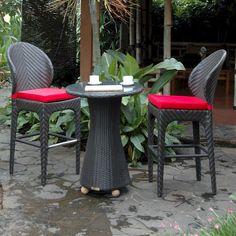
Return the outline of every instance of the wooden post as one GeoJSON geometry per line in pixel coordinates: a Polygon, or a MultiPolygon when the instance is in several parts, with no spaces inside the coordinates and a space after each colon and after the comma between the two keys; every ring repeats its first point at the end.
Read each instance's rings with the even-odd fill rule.
{"type": "Polygon", "coordinates": [[[81,32],[80,51],[80,76],[82,81],[88,81],[89,79],[89,75],[91,74],[92,62],[92,54],[93,56],[92,49],[92,30],[90,14],[89,5],[89,0],[85,0],[81,1],[81,26],[80,28],[81,32]]]}
{"type": "MultiPolygon", "coordinates": [[[[164,40],[163,38],[164,46],[163,59],[167,59],[171,58],[171,35],[172,17],[172,1],[170,0],[165,0],[164,13],[164,40]]],[[[164,88],[164,94],[170,94],[170,83],[168,83],[164,88]]]]}

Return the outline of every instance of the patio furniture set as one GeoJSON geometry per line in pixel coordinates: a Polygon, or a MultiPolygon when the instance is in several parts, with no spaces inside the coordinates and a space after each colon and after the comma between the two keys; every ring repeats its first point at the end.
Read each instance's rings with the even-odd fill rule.
{"type": "MultiPolygon", "coordinates": [[[[113,81],[103,81],[98,90],[93,90],[87,82],[70,85],[65,89],[50,87],[53,79],[53,67],[49,58],[42,50],[31,44],[23,42],[19,42],[9,46],[7,57],[11,72],[12,86],[12,107],[10,153],[10,172],[12,176],[14,169],[15,142],[19,142],[39,147],[41,151],[41,185],[46,185],[48,149],[70,143],[75,143],[76,153],[76,174],[80,174],[81,191],[86,194],[89,190],[104,191],[112,191],[113,196],[119,196],[121,188],[129,184],[130,180],[125,154],[122,146],[120,134],[120,110],[122,97],[142,93],[143,87],[138,83],[134,83],[127,86],[122,86],[117,82],[113,81]],[[31,135],[21,135],[19,138],[16,134],[18,113],[23,110],[37,112],[40,119],[40,145],[25,140],[31,135]],[[66,109],[74,110],[75,117],[75,138],[70,138],[49,132],[49,117],[54,112],[66,109]],[[80,96],[88,99],[90,115],[90,128],[83,165],[80,172],[80,96]],[[65,141],[52,145],[48,145],[48,135],[54,135],[64,139],[65,141]],[[102,86],[121,86],[118,90],[101,90],[102,86]]],[[[165,133],[167,125],[174,120],[183,121],[192,121],[193,127],[193,144],[183,144],[176,147],[193,147],[195,151],[193,155],[179,155],[184,158],[194,157],[196,161],[196,180],[201,181],[201,157],[208,157],[211,177],[212,193],[216,194],[215,162],[214,157],[214,147],[212,131],[212,117],[213,99],[218,76],[226,56],[226,50],[217,50],[198,64],[191,73],[189,79],[189,86],[194,96],[169,96],[153,94],[148,95],[148,146],[147,150],[149,182],[153,181],[153,159],[157,159],[157,191],[158,197],[162,197],[164,166],[164,159],[171,156],[165,155],[165,148],[170,146],[165,145],[165,133]],[[199,124],[203,125],[207,139],[206,148],[200,144],[199,124]],[[157,142],[154,136],[154,129],[156,122],[159,128],[157,142]]]]}

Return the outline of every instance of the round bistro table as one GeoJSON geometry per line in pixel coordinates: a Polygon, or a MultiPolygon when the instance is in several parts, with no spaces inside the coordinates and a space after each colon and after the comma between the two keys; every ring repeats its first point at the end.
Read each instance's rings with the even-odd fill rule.
{"type": "MultiPolygon", "coordinates": [[[[120,116],[121,100],[123,96],[129,96],[142,92],[143,88],[140,84],[136,83],[130,86],[124,86],[122,91],[85,91],[85,86],[90,86],[86,83],[70,84],[66,89],[69,94],[87,98],[88,100],[90,115],[90,129],[86,147],[85,156],[80,177],[80,182],[82,186],[81,191],[86,194],[90,189],[100,191],[112,191],[112,194],[116,195],[120,194],[119,189],[130,183],[130,179],[127,162],[121,141],[120,130],[120,116]]],[[[101,84],[116,85],[120,83],[111,81],[106,81],[101,84]]]]}

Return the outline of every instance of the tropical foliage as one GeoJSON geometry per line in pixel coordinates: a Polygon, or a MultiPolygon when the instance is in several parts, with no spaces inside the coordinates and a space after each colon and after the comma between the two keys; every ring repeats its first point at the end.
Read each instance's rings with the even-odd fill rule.
{"type": "Polygon", "coordinates": [[[0,14],[0,85],[5,82],[9,74],[9,71],[7,66],[6,57],[6,51],[10,44],[16,41],[20,38],[21,23],[20,10],[20,1],[18,0],[8,0],[4,1],[0,1],[0,8],[1,9],[0,14]]]}
{"type": "MultiPolygon", "coordinates": [[[[168,83],[176,74],[178,70],[185,70],[182,64],[174,59],[175,58],[168,59],[156,65],[152,65],[142,68],[139,66],[135,58],[128,54],[124,54],[116,51],[109,50],[102,55],[101,60],[101,64],[97,65],[94,70],[94,74],[99,74],[101,80],[122,80],[122,75],[133,75],[136,83],[137,82],[143,85],[149,81],[152,78],[151,73],[156,73],[159,69],[164,70],[161,76],[153,85],[151,89],[138,95],[126,97],[122,98],[121,115],[121,135],[122,143],[125,149],[131,165],[136,166],[140,163],[141,159],[144,155],[147,143],[147,94],[151,92],[154,93],[160,91],[166,83],[168,83]]],[[[50,119],[50,127],[52,131],[59,133],[65,133],[69,136],[73,135],[75,127],[74,126],[74,117],[72,111],[67,110],[62,112],[57,112],[52,115],[50,119]]],[[[26,132],[31,133],[39,130],[38,118],[37,114],[22,112],[18,122],[18,130],[21,132],[26,132]]],[[[89,111],[88,104],[86,99],[81,99],[81,139],[86,141],[89,128],[89,111]]],[[[166,139],[166,143],[177,143],[180,141],[176,138],[180,133],[182,127],[173,122],[168,128],[166,139]]],[[[0,117],[0,121],[5,122],[5,124],[9,124],[10,107],[10,102],[5,110],[0,117]]],[[[57,138],[49,140],[51,142],[58,142],[57,138]]]]}
{"type": "MultiPolygon", "coordinates": [[[[135,81],[143,85],[149,81],[153,77],[150,75],[160,70],[164,70],[159,79],[155,81],[151,89],[135,96],[123,97],[121,109],[122,113],[121,118],[121,133],[122,143],[125,148],[130,164],[134,166],[138,165],[145,151],[147,143],[147,104],[148,106],[147,94],[160,92],[164,85],[174,78],[178,70],[184,70],[183,64],[172,58],[164,61],[156,65],[151,65],[141,68],[138,64],[135,58],[128,54],[124,54],[116,51],[109,50],[103,54],[101,59],[101,63],[95,67],[94,74],[99,74],[101,80],[114,80],[121,81],[124,75],[133,75],[135,81]]],[[[166,143],[177,143],[180,141],[176,138],[182,130],[182,127],[175,122],[168,127],[166,138],[166,143]]]]}

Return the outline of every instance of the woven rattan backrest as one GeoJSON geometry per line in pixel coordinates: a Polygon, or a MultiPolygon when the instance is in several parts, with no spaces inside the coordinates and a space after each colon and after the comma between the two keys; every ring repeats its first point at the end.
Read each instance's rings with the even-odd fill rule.
{"type": "Polygon", "coordinates": [[[53,78],[53,67],[51,61],[48,57],[42,50],[35,46],[31,44],[23,42],[18,42],[13,44],[8,48],[7,55],[8,63],[10,67],[11,72],[12,86],[12,93],[24,90],[28,90],[37,88],[41,88],[48,87],[51,85],[53,78]]]}
{"type": "Polygon", "coordinates": [[[224,62],[226,58],[226,54],[227,54],[225,50],[221,49],[214,52],[207,57],[203,60],[195,67],[190,75],[188,82],[189,87],[193,94],[195,96],[205,100],[210,104],[213,104],[214,96],[217,83],[217,79],[218,77],[224,62]]]}

